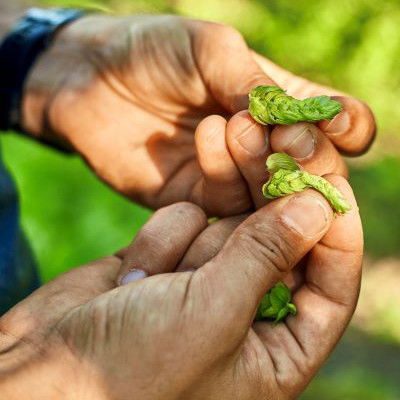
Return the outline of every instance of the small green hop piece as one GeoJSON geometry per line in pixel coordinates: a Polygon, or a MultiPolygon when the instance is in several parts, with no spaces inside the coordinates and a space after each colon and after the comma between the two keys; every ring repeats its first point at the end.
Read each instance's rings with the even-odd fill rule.
{"type": "Polygon", "coordinates": [[[331,119],[342,110],[342,104],[332,99],[328,96],[320,96],[299,100],[287,95],[284,90],[276,86],[258,86],[250,91],[249,98],[249,112],[256,121],[263,125],[272,124],[293,124],[301,121],[310,122],[315,122],[331,119]]]}
{"type": "Polygon", "coordinates": [[[284,153],[274,153],[268,157],[266,163],[267,169],[271,175],[269,180],[263,186],[262,191],[264,196],[269,199],[287,196],[296,192],[300,192],[308,188],[312,188],[320,192],[327,200],[335,211],[340,214],[344,214],[350,210],[351,206],[343,197],[340,191],[322,177],[314,175],[300,169],[300,168],[293,158],[284,153]]]}
{"type": "Polygon", "coordinates": [[[297,311],[296,306],[290,302],[292,297],[290,290],[283,282],[279,281],[263,298],[257,310],[256,316],[255,320],[270,319],[274,319],[275,325],[281,321],[289,314],[296,315],[297,311]]]}

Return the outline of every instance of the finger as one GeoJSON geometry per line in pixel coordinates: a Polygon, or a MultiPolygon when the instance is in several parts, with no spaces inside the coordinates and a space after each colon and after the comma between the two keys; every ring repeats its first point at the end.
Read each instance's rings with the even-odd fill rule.
{"type": "Polygon", "coordinates": [[[226,121],[223,117],[213,115],[204,119],[198,126],[195,133],[195,141],[197,150],[198,160],[202,173],[202,177],[194,187],[192,193],[191,200],[203,208],[209,216],[223,216],[237,214],[250,208],[251,202],[247,187],[229,152],[225,139],[226,121]]]}
{"type": "Polygon", "coordinates": [[[213,223],[204,230],[194,241],[184,256],[177,269],[177,271],[194,270],[199,268],[216,256],[232,233],[236,228],[248,215],[244,214],[242,215],[226,218],[213,223]]]}
{"type": "Polygon", "coordinates": [[[197,277],[202,283],[207,285],[207,292],[213,299],[215,312],[226,313],[226,307],[229,307],[229,316],[224,316],[224,325],[234,324],[243,333],[243,325],[236,321],[241,321],[245,324],[250,324],[260,300],[276,281],[292,269],[302,258],[321,238],[326,232],[332,219],[332,210],[326,201],[319,193],[310,190],[273,201],[252,215],[236,229],[224,247],[215,258],[197,271],[197,277]]]}
{"type": "Polygon", "coordinates": [[[333,96],[332,99],[339,101],[343,105],[343,110],[330,121],[321,121],[318,125],[334,144],[341,151],[345,154],[354,156],[362,154],[367,151],[374,141],[376,133],[376,126],[374,117],[370,109],[363,103],[350,97],[339,97],[333,96]]]}
{"type": "Polygon", "coordinates": [[[320,129],[312,124],[302,122],[289,126],[278,126],[273,129],[271,135],[271,146],[273,152],[285,152],[297,160],[302,167],[313,174],[324,175],[329,173],[333,173],[347,177],[348,170],[345,162],[332,143],[320,129]]]}
{"type": "Polygon", "coordinates": [[[228,123],[226,137],[229,149],[233,159],[246,181],[254,204],[257,209],[266,204],[266,200],[262,194],[261,188],[268,178],[265,165],[266,159],[271,152],[271,148],[269,142],[269,128],[256,123],[254,119],[249,115],[248,111],[240,111],[231,118],[228,123]]]}
{"type": "Polygon", "coordinates": [[[255,61],[245,41],[240,33],[232,27],[220,24],[208,22],[191,20],[186,22],[192,34],[192,43],[195,60],[207,87],[213,96],[225,109],[233,114],[248,107],[248,94],[251,89],[259,85],[270,85],[275,83],[269,77],[258,65],[255,61]]]}
{"type": "MultiPolygon", "coordinates": [[[[321,319],[320,327],[325,326],[321,323],[329,319],[330,314],[335,316],[335,322],[332,318],[333,325],[341,326],[339,322],[348,319],[354,310],[358,296],[361,276],[361,268],[363,253],[363,237],[361,221],[357,205],[349,183],[341,177],[334,175],[329,175],[324,177],[337,187],[351,204],[352,208],[349,212],[342,216],[335,218],[329,231],[310,253],[307,266],[305,284],[298,294],[299,298],[299,304],[312,304],[317,310],[320,305],[321,309],[316,315],[309,313],[308,318],[319,324],[318,320],[321,319]]],[[[292,326],[301,329],[301,325],[297,324],[292,326]]]]}
{"type": "Polygon", "coordinates": [[[339,91],[314,83],[293,74],[280,67],[258,54],[253,52],[253,57],[266,74],[267,74],[291,95],[299,99],[321,95],[327,95],[342,103],[344,110],[330,121],[323,121],[318,124],[320,128],[329,138],[341,152],[351,155],[356,155],[365,152],[373,142],[375,136],[376,128],[375,120],[371,111],[367,105],[357,99],[350,97],[339,91]]]}
{"type": "MultiPolygon", "coordinates": [[[[296,293],[293,300],[298,310],[297,316],[288,318],[285,324],[276,332],[269,323],[257,323],[255,329],[267,347],[274,349],[273,357],[277,363],[277,368],[286,368],[290,365],[302,365],[312,369],[312,374],[302,368],[301,377],[306,373],[311,377],[326,358],[342,334],[354,311],[360,287],[363,246],[363,239],[361,223],[356,203],[349,184],[342,177],[331,175],[326,178],[340,190],[352,206],[351,211],[342,216],[335,218],[327,234],[315,246],[309,254],[305,274],[305,282],[296,293]],[[280,336],[281,341],[277,341],[276,335],[280,336]],[[278,344],[285,343],[285,347],[278,344]]],[[[293,371],[290,378],[295,378],[293,371]]]]}
{"type": "Polygon", "coordinates": [[[177,203],[175,204],[158,210],[139,232],[130,246],[126,255],[122,262],[121,269],[117,279],[118,284],[126,284],[132,281],[151,275],[173,271],[194,239],[207,225],[207,220],[203,211],[198,207],[190,203],[177,203]]]}

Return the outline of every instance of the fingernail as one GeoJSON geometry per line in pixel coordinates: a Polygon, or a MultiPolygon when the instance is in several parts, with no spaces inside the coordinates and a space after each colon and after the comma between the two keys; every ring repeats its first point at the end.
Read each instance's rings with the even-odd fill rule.
{"type": "Polygon", "coordinates": [[[238,98],[233,99],[232,109],[237,110],[247,110],[249,106],[249,101],[248,94],[240,96],[236,97],[238,98]]]}
{"type": "Polygon", "coordinates": [[[325,132],[331,135],[340,134],[345,132],[349,130],[350,124],[350,116],[348,112],[347,111],[343,111],[338,114],[329,122],[325,126],[326,122],[323,123],[322,128],[325,132]]]}
{"type": "Polygon", "coordinates": [[[303,159],[311,156],[314,151],[315,145],[315,141],[314,134],[308,126],[301,125],[299,126],[293,126],[285,131],[283,140],[284,142],[283,147],[285,152],[291,156],[297,159],[303,159]]]}
{"type": "Polygon", "coordinates": [[[142,270],[137,269],[133,269],[126,275],[121,279],[120,283],[121,285],[125,285],[130,283],[147,277],[148,276],[146,272],[142,270]]]}
{"type": "Polygon", "coordinates": [[[330,212],[328,205],[324,204],[320,199],[314,196],[306,194],[302,195],[297,195],[291,198],[285,206],[282,212],[282,221],[288,226],[302,235],[306,237],[312,238],[324,231],[328,224],[330,212]]]}
{"type": "Polygon", "coordinates": [[[196,268],[187,268],[183,270],[181,271],[183,272],[196,272],[196,268]]]}
{"type": "Polygon", "coordinates": [[[267,149],[268,145],[268,136],[263,128],[252,123],[248,122],[249,124],[240,135],[236,139],[243,148],[249,153],[253,156],[257,156],[265,153],[267,149]]]}

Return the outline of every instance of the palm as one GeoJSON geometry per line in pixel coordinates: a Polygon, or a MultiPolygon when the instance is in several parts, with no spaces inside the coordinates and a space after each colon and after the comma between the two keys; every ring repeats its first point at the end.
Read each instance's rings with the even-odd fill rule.
{"type": "MultiPolygon", "coordinates": [[[[72,27],[82,43],[88,43],[89,51],[79,65],[74,66],[76,73],[63,69],[66,75],[64,88],[52,102],[50,115],[58,115],[50,124],[62,136],[68,136],[68,140],[83,156],[101,178],[124,194],[153,207],[185,199],[191,200],[193,187],[202,175],[196,157],[194,134],[197,125],[206,116],[213,113],[225,113],[223,107],[214,99],[198,67],[189,30],[180,19],[173,17],[147,17],[135,19],[112,20],[109,26],[97,28],[98,21],[85,20],[81,30],[79,23],[72,27]],[[97,35],[107,35],[107,40],[99,50],[95,43],[97,35]],[[75,93],[77,82],[81,82],[82,87],[75,93]]],[[[59,59],[54,61],[61,64],[67,60],[59,59]]]]}
{"type": "Polygon", "coordinates": [[[119,81],[126,90],[126,95],[115,86],[111,88],[118,99],[120,112],[118,119],[126,121],[126,130],[118,132],[124,137],[136,141],[137,147],[124,149],[126,158],[139,169],[146,173],[146,178],[139,190],[145,196],[140,199],[155,208],[184,199],[191,200],[194,187],[201,176],[201,171],[197,161],[194,134],[198,123],[209,114],[224,113],[223,109],[211,95],[197,67],[190,41],[189,33],[176,18],[167,17],[153,22],[150,29],[145,25],[142,33],[133,39],[125,68],[114,73],[115,82],[119,81]],[[122,103],[131,108],[124,110],[122,103]],[[166,37],[170,39],[166,42],[162,39],[166,37]],[[164,44],[155,46],[151,43],[164,44]]]}
{"type": "MultiPolygon", "coordinates": [[[[201,203],[203,194],[202,179],[204,172],[196,154],[195,131],[200,121],[211,114],[230,115],[244,107],[249,87],[254,87],[261,74],[254,60],[252,68],[244,59],[252,57],[244,41],[236,31],[212,23],[192,21],[170,16],[128,18],[88,17],[78,21],[64,29],[52,48],[42,58],[31,78],[32,100],[38,103],[35,90],[44,80],[51,83],[39,88],[47,97],[45,121],[51,135],[64,140],[81,154],[101,179],[125,195],[154,208],[177,201],[188,200],[201,203]],[[222,62],[231,53],[242,62],[226,65],[222,62]],[[244,77],[244,69],[249,77],[244,77]]],[[[243,203],[227,213],[244,211],[251,204],[245,189],[235,195],[243,203]]],[[[203,148],[210,152],[215,145],[205,140],[203,148]]],[[[216,193],[210,195],[215,202],[216,193]]],[[[207,209],[208,204],[200,204],[207,209]]]]}
{"type": "MultiPolygon", "coordinates": [[[[255,323],[242,339],[228,345],[221,343],[218,331],[218,320],[213,320],[213,312],[199,317],[199,313],[204,312],[204,300],[197,295],[203,291],[184,273],[161,275],[103,294],[111,289],[116,275],[115,267],[118,261],[111,260],[97,267],[97,278],[92,266],[91,271],[83,269],[70,274],[69,279],[78,283],[64,289],[69,299],[79,299],[65,308],[55,326],[49,326],[47,332],[57,331],[81,361],[83,356],[93,361],[99,366],[103,381],[116,398],[130,398],[134,392],[138,397],[145,396],[137,388],[148,379],[157,390],[156,398],[167,398],[170,384],[178,375],[185,385],[174,387],[174,393],[189,390],[186,400],[196,400],[206,398],[212,400],[236,399],[243,400],[268,397],[273,393],[278,398],[285,398],[287,392],[292,399],[303,390],[326,356],[308,344],[317,342],[314,331],[329,337],[329,327],[312,326],[313,315],[302,315],[307,324],[297,324],[290,320],[277,326],[263,322],[255,323]],[[121,348],[125,349],[125,356],[129,361],[123,372],[116,368],[112,358],[121,348]],[[221,365],[212,372],[211,376],[206,373],[210,365],[221,365]],[[204,379],[193,378],[192,371],[200,371],[204,379]],[[82,297],[87,292],[89,275],[93,292],[82,297]],[[105,328],[108,332],[107,342],[103,341],[105,328]],[[163,395],[159,388],[164,386],[168,389],[163,395]],[[163,365],[163,374],[154,365],[163,365]],[[234,355],[226,361],[226,354],[234,355]],[[182,338],[185,338],[186,344],[182,346],[182,338]],[[151,318],[156,311],[157,319],[151,318]],[[209,327],[216,329],[212,334],[209,327]],[[115,386],[120,389],[113,392],[115,386]]],[[[338,305],[333,302],[328,308],[323,311],[327,314],[335,314],[338,305]]],[[[300,309],[308,305],[300,300],[296,302],[300,309]]]]}

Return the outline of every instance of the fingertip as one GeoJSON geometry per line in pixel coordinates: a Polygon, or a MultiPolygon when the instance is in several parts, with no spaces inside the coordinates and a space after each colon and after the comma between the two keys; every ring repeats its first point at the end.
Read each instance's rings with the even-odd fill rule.
{"type": "Polygon", "coordinates": [[[203,119],[199,124],[195,133],[195,142],[198,159],[203,175],[209,178],[218,180],[227,177],[227,180],[233,174],[235,174],[234,165],[228,150],[226,142],[226,129],[227,121],[222,116],[216,115],[212,115],[203,119]]]}
{"type": "Polygon", "coordinates": [[[199,206],[191,202],[187,201],[182,201],[161,208],[154,213],[154,217],[171,216],[176,220],[178,219],[182,221],[190,221],[191,225],[201,231],[208,226],[208,219],[206,214],[203,209],[199,206]]]}
{"type": "Polygon", "coordinates": [[[247,153],[247,156],[252,158],[265,155],[269,147],[269,142],[268,137],[269,131],[269,127],[258,124],[251,116],[247,110],[242,110],[234,115],[227,123],[227,139],[230,149],[236,150],[235,153],[239,152],[243,152],[247,153]]]}
{"type": "Polygon", "coordinates": [[[271,133],[271,145],[274,152],[284,152],[299,161],[305,160],[311,158],[315,151],[318,133],[318,129],[312,124],[304,122],[300,122],[292,125],[279,125],[274,128],[271,133]]]}
{"type": "Polygon", "coordinates": [[[226,127],[227,123],[225,119],[218,115],[213,115],[204,119],[199,125],[196,131],[195,141],[198,159],[202,176],[198,182],[194,184],[191,193],[190,199],[203,207],[210,216],[224,216],[242,212],[250,208],[251,204],[247,187],[240,172],[231,155],[226,138],[226,127]],[[225,201],[220,201],[222,197],[225,201]]]}
{"type": "Polygon", "coordinates": [[[321,243],[325,247],[332,252],[336,249],[336,254],[341,256],[342,261],[348,260],[354,271],[361,270],[362,266],[363,250],[364,246],[363,229],[358,205],[352,189],[349,183],[346,179],[338,175],[330,174],[323,177],[337,188],[341,193],[343,197],[351,206],[350,210],[343,214],[336,215],[329,230],[326,235],[322,238],[321,243]]]}
{"type": "Polygon", "coordinates": [[[352,207],[350,211],[357,212],[358,214],[358,208],[354,193],[350,184],[346,178],[340,175],[331,173],[323,176],[323,178],[327,180],[328,181],[340,191],[345,199],[350,203],[352,207]]]}
{"type": "Polygon", "coordinates": [[[317,237],[321,237],[323,233],[327,231],[332,221],[333,215],[332,209],[324,197],[319,193],[312,190],[309,190],[292,195],[286,202],[282,211],[281,221],[290,228],[296,231],[305,239],[313,239],[317,237]]]}
{"type": "Polygon", "coordinates": [[[187,202],[180,202],[158,209],[150,219],[140,230],[123,256],[120,271],[117,278],[117,285],[123,285],[144,278],[148,276],[172,271],[176,268],[177,264],[186,252],[191,243],[208,225],[207,218],[203,210],[194,204],[187,202]]]}
{"type": "Polygon", "coordinates": [[[285,126],[278,126],[274,128],[271,134],[271,146],[273,152],[284,152],[295,158],[300,165],[309,172],[314,174],[323,175],[329,173],[336,173],[347,177],[347,167],[343,159],[333,144],[320,129],[313,124],[302,122],[293,125],[285,126]]]}
{"type": "Polygon", "coordinates": [[[136,281],[146,278],[149,275],[143,270],[137,269],[133,269],[131,270],[125,274],[121,275],[117,280],[117,282],[119,286],[123,286],[136,281]]]}
{"type": "Polygon", "coordinates": [[[352,97],[340,96],[332,96],[331,99],[341,102],[344,109],[330,121],[321,121],[318,126],[342,152],[348,155],[355,156],[359,155],[367,151],[372,144],[376,135],[376,124],[375,119],[371,110],[366,104],[352,97]]]}
{"type": "Polygon", "coordinates": [[[354,197],[353,191],[347,179],[344,177],[338,174],[334,173],[330,173],[323,175],[323,178],[329,181],[329,182],[340,190],[342,190],[347,193],[351,194],[351,197],[355,198],[354,197]]]}
{"type": "Polygon", "coordinates": [[[265,162],[271,151],[269,136],[269,127],[258,124],[250,115],[247,110],[236,113],[230,120],[227,125],[227,142],[230,153],[241,174],[245,179],[251,195],[254,204],[258,209],[267,202],[262,193],[261,188],[268,178],[265,166],[265,162]]]}
{"type": "Polygon", "coordinates": [[[344,199],[351,205],[351,209],[347,212],[338,216],[333,221],[331,228],[322,240],[322,243],[331,248],[350,252],[354,254],[354,257],[362,258],[363,252],[363,232],[361,219],[357,202],[352,189],[348,181],[341,176],[333,174],[324,175],[324,178],[337,188],[341,193],[344,199]]]}
{"type": "Polygon", "coordinates": [[[211,115],[204,118],[198,125],[195,132],[196,145],[201,147],[205,146],[212,145],[214,141],[220,139],[221,134],[224,136],[226,126],[227,122],[225,118],[219,115],[211,115]]]}

